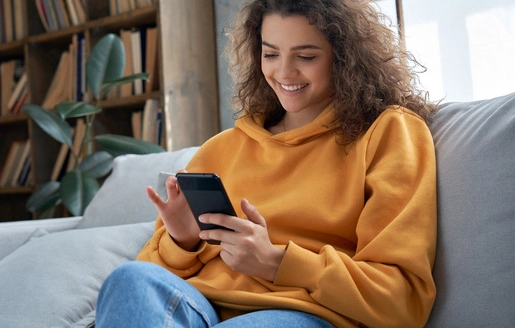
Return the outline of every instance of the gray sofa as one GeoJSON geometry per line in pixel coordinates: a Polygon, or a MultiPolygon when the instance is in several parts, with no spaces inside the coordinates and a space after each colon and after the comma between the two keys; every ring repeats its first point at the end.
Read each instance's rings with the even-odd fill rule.
{"type": "MultiPolygon", "coordinates": [[[[434,272],[438,295],[427,327],[511,327],[515,325],[515,94],[482,101],[443,104],[431,127],[437,151],[439,218],[438,250],[434,272]]],[[[116,158],[113,171],[82,217],[7,223],[0,224],[0,327],[89,327],[93,321],[97,293],[105,277],[120,263],[133,259],[152,233],[156,212],[145,193],[145,185],[159,186],[163,171],[174,172],[185,165],[197,148],[192,147],[173,152],[148,155],[127,155],[116,158]]]]}

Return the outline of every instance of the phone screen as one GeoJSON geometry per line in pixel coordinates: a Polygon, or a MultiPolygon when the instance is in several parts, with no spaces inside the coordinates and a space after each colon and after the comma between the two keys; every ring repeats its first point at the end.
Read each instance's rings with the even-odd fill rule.
{"type": "MultiPolygon", "coordinates": [[[[219,213],[236,216],[236,214],[219,176],[213,173],[178,173],[176,176],[180,188],[184,195],[197,223],[201,230],[216,229],[228,229],[221,226],[210,224],[204,224],[197,219],[201,214],[208,213],[219,213]]],[[[217,241],[210,241],[210,243],[217,243],[217,241]]]]}

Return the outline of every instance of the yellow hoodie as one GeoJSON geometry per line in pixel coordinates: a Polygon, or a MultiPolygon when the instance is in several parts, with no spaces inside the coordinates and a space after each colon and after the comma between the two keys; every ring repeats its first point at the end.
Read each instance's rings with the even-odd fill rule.
{"type": "Polygon", "coordinates": [[[436,172],[433,143],[429,130],[421,118],[410,111],[399,107],[391,107],[380,115],[363,137],[349,147],[340,146],[328,126],[333,118],[333,107],[329,106],[312,123],[274,136],[263,128],[263,122],[247,116],[236,121],[236,127],[218,134],[203,145],[186,168],[189,172],[214,172],[220,175],[239,217],[245,217],[238,205],[242,198],[247,198],[266,220],[271,242],[286,251],[275,280],[271,282],[232,271],[219,257],[220,247],[202,242],[197,252],[187,252],[174,244],[158,216],[154,235],[139,254],[138,259],[158,263],[191,283],[212,302],[221,307],[222,320],[246,311],[272,308],[293,309],[314,314],[327,320],[337,327],[354,327],[360,324],[372,327],[422,327],[427,320],[435,298],[435,288],[431,273],[435,254],[436,234],[436,172]]]}

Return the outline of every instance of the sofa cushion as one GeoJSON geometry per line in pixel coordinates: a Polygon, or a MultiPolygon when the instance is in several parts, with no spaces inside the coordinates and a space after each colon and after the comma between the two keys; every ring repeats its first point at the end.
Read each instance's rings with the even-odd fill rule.
{"type": "Polygon", "coordinates": [[[28,220],[8,222],[2,222],[0,225],[0,260],[25,243],[30,239],[50,233],[72,229],[78,225],[82,219],[82,217],[68,217],[70,218],[50,219],[28,220]]]}
{"type": "Polygon", "coordinates": [[[154,222],[86,229],[78,229],[53,233],[33,239],[5,257],[0,262],[0,327],[87,327],[93,319],[97,296],[102,283],[109,273],[117,266],[126,261],[135,259],[139,251],[152,234],[154,222]]]}
{"type": "Polygon", "coordinates": [[[515,93],[505,96],[482,101],[444,104],[437,114],[431,128],[434,138],[437,156],[439,217],[437,256],[434,270],[437,292],[436,301],[427,327],[508,327],[515,323],[515,186],[515,93]]]}
{"type": "Polygon", "coordinates": [[[157,189],[158,176],[161,171],[175,172],[180,169],[184,168],[199,147],[191,147],[175,151],[143,155],[124,155],[116,157],[113,164],[113,170],[84,212],[84,218],[77,228],[84,228],[153,221],[157,218],[157,212],[146,194],[146,187],[150,185],[157,189]]]}

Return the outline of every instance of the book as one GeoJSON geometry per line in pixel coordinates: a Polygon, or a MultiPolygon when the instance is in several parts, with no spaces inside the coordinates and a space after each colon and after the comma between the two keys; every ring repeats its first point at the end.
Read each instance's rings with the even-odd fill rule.
{"type": "Polygon", "coordinates": [[[78,19],[81,24],[85,23],[87,21],[87,17],[84,5],[83,4],[80,0],[73,0],[74,8],[77,14],[78,19]]]}
{"type": "Polygon", "coordinates": [[[0,181],[0,187],[7,187],[14,172],[16,168],[16,164],[20,157],[23,150],[23,146],[28,141],[24,140],[25,141],[13,141],[10,146],[9,150],[3,164],[1,172],[0,181]]]}
{"type": "Polygon", "coordinates": [[[70,71],[71,65],[69,51],[64,51],[61,55],[59,62],[51,82],[41,106],[46,109],[52,109],[58,104],[63,101],[70,100],[71,86],[71,75],[70,71]]]}
{"type": "MultiPolygon", "coordinates": [[[[68,156],[70,147],[69,146],[65,144],[61,144],[61,146],[59,152],[55,161],[50,180],[53,181],[57,181],[61,173],[65,163],[67,156],[68,156]]],[[[75,129],[73,127],[72,129],[72,136],[73,138],[74,134],[75,129]]]]}
{"type": "Polygon", "coordinates": [[[119,11],[118,12],[118,7],[117,0],[109,0],[109,15],[112,16],[117,15],[119,11]]]}
{"type": "Polygon", "coordinates": [[[80,21],[76,10],[74,5],[73,0],[65,0],[66,4],[66,9],[69,15],[71,24],[74,26],[82,24],[81,23],[81,21],[80,21]]]}
{"type": "Polygon", "coordinates": [[[39,16],[43,26],[47,32],[51,31],[49,24],[48,25],[46,10],[44,4],[44,0],[35,0],[35,3],[38,13],[39,16]]]}
{"type": "Polygon", "coordinates": [[[14,27],[15,35],[14,35],[16,40],[19,40],[27,36],[25,13],[25,6],[26,2],[25,1],[13,0],[13,4],[14,16],[13,14],[14,22],[14,27]]]}
{"type": "Polygon", "coordinates": [[[158,31],[156,26],[151,28],[147,28],[146,33],[146,39],[145,50],[146,54],[145,59],[146,60],[145,67],[145,71],[150,74],[149,79],[145,83],[145,92],[150,92],[159,89],[159,71],[157,63],[158,61],[157,55],[158,37],[158,31]]]}
{"type": "Polygon", "coordinates": [[[17,83],[7,104],[7,108],[8,108],[10,112],[11,110],[22,95],[27,85],[27,73],[25,72],[24,71],[21,77],[17,83]]]}
{"type": "Polygon", "coordinates": [[[128,0],[129,2],[129,8],[131,11],[137,9],[137,1],[135,0],[128,0]]]}
{"type": "Polygon", "coordinates": [[[117,0],[118,6],[118,11],[119,15],[121,13],[127,12],[131,10],[130,8],[130,4],[129,0],[117,0]]]}
{"type": "MultiPolygon", "coordinates": [[[[131,30],[131,40],[132,60],[133,74],[143,73],[142,56],[141,32],[141,30],[137,29],[131,30]]],[[[133,94],[138,95],[143,93],[143,80],[139,79],[133,81],[133,94]]]]}
{"type": "Polygon", "coordinates": [[[162,145],[163,135],[162,130],[163,132],[162,126],[163,122],[162,121],[162,112],[161,107],[159,107],[156,116],[156,132],[155,143],[158,145],[162,145]]]}
{"type": "Polygon", "coordinates": [[[10,110],[10,113],[14,115],[15,115],[19,114],[23,105],[27,102],[29,93],[28,92],[28,87],[26,83],[25,85],[20,96],[17,100],[13,106],[10,110]]]}
{"type": "Polygon", "coordinates": [[[16,66],[21,64],[21,60],[10,60],[0,63],[0,78],[1,88],[0,92],[1,104],[1,115],[4,116],[10,114],[8,103],[12,95],[15,84],[15,74],[16,66]]]}
{"type": "Polygon", "coordinates": [[[58,12],[61,22],[62,23],[64,28],[69,27],[72,25],[70,21],[70,16],[65,5],[64,0],[56,0],[56,4],[58,7],[58,12]]]}
{"type": "Polygon", "coordinates": [[[29,178],[31,171],[32,161],[30,156],[28,156],[25,160],[23,167],[18,178],[17,185],[21,187],[30,184],[29,178]]]}
{"type": "Polygon", "coordinates": [[[152,5],[152,1],[150,0],[136,0],[136,3],[138,8],[148,6],[148,5],[152,5]]]}
{"type": "Polygon", "coordinates": [[[43,5],[45,10],[46,18],[46,19],[51,31],[55,31],[59,29],[59,25],[56,10],[54,7],[54,3],[53,0],[43,0],[43,5]]]}
{"type": "Polygon", "coordinates": [[[157,139],[158,123],[157,119],[158,115],[158,111],[160,106],[160,101],[157,99],[146,99],[143,111],[142,131],[142,135],[141,139],[148,142],[157,143],[157,139]]]}
{"type": "Polygon", "coordinates": [[[4,14],[2,18],[3,27],[5,32],[5,40],[6,42],[10,42],[14,40],[13,16],[12,13],[13,13],[12,2],[9,0],[4,0],[3,2],[4,10],[4,14]]]}
{"type": "Polygon", "coordinates": [[[77,86],[78,78],[77,80],[78,66],[78,37],[75,33],[72,37],[72,42],[69,46],[70,60],[70,72],[69,70],[70,76],[70,94],[69,101],[77,101],[77,86]]]}
{"type": "MultiPolygon", "coordinates": [[[[5,29],[1,20],[0,21],[0,43],[6,42],[5,41],[5,29]]],[[[1,19],[4,15],[4,9],[2,4],[0,0],[0,17],[1,19]]]]}
{"type": "MultiPolygon", "coordinates": [[[[75,131],[73,139],[72,150],[76,154],[80,159],[82,155],[81,153],[82,141],[84,138],[86,130],[86,125],[84,119],[81,118],[76,121],[75,131]]],[[[77,161],[74,155],[70,154],[67,167],[67,172],[72,171],[77,161]]]]}
{"type": "Polygon", "coordinates": [[[19,149],[19,154],[15,162],[15,166],[12,174],[9,181],[8,186],[14,187],[18,186],[18,180],[22,170],[28,158],[30,158],[30,143],[27,139],[21,147],[20,151],[19,149]]]}
{"type": "Polygon", "coordinates": [[[86,79],[85,68],[86,64],[85,41],[84,35],[80,33],[75,35],[76,37],[77,52],[76,57],[77,62],[76,65],[77,76],[76,74],[77,81],[75,82],[76,86],[76,96],[75,101],[83,101],[86,90],[86,79]]]}
{"type": "MultiPolygon", "coordinates": [[[[123,74],[123,76],[128,76],[133,74],[132,46],[131,43],[131,31],[122,29],[120,32],[120,38],[122,41],[124,46],[126,58],[126,62],[123,74]]],[[[120,97],[125,97],[133,95],[132,87],[132,83],[127,83],[120,86],[120,97]]]]}
{"type": "Polygon", "coordinates": [[[143,112],[141,111],[136,111],[131,114],[131,122],[132,126],[133,136],[136,139],[142,139],[142,116],[143,112]]]}

